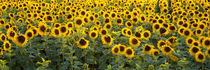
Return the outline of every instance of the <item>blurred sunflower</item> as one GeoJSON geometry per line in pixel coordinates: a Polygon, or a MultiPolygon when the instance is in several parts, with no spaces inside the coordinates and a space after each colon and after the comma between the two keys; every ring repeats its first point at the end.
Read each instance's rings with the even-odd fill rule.
{"type": "Polygon", "coordinates": [[[125,52],[125,56],[128,58],[130,58],[134,57],[134,51],[131,47],[127,47],[125,52]]]}
{"type": "Polygon", "coordinates": [[[170,46],[166,45],[162,46],[161,50],[163,54],[168,55],[170,55],[171,54],[173,50],[170,46]]]}
{"type": "Polygon", "coordinates": [[[130,37],[129,39],[129,43],[130,45],[135,47],[139,46],[141,42],[137,39],[139,38],[134,37],[130,37]]]}
{"type": "Polygon", "coordinates": [[[204,53],[200,52],[198,52],[195,54],[195,58],[197,62],[204,62],[205,61],[205,57],[204,53]]]}
{"type": "Polygon", "coordinates": [[[3,47],[5,51],[9,51],[11,48],[11,43],[9,41],[5,41],[3,44],[4,47],[3,47]]]}
{"type": "Polygon", "coordinates": [[[21,47],[23,47],[27,44],[28,40],[26,36],[22,34],[18,35],[16,35],[14,39],[15,40],[15,44],[21,47]]]}
{"type": "Polygon", "coordinates": [[[77,44],[79,48],[84,49],[88,47],[89,43],[89,41],[84,38],[81,38],[77,43],[77,44]]]}

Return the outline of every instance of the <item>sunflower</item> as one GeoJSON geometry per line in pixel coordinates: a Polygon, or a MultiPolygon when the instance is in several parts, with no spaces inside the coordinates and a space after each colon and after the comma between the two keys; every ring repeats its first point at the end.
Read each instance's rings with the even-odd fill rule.
{"type": "Polygon", "coordinates": [[[103,35],[101,38],[103,44],[108,45],[112,45],[112,43],[113,39],[112,39],[111,35],[103,35]]]}
{"type": "Polygon", "coordinates": [[[175,25],[170,25],[169,28],[170,31],[172,31],[176,32],[177,29],[175,25]]]}
{"type": "Polygon", "coordinates": [[[58,28],[53,28],[52,32],[52,36],[56,37],[60,37],[61,33],[60,29],[58,28]]]}
{"type": "Polygon", "coordinates": [[[160,53],[161,52],[157,49],[154,49],[150,52],[152,52],[152,56],[154,57],[159,55],[160,53]]]}
{"type": "Polygon", "coordinates": [[[195,41],[191,44],[194,46],[200,47],[200,45],[199,41],[195,41]]]}
{"type": "Polygon", "coordinates": [[[197,62],[204,62],[205,60],[205,56],[203,52],[202,54],[201,50],[199,53],[198,51],[195,55],[195,58],[197,62]]]}
{"type": "Polygon", "coordinates": [[[32,30],[33,29],[28,29],[25,34],[25,35],[27,38],[28,39],[32,39],[34,36],[33,32],[34,33],[32,30]]]}
{"type": "Polygon", "coordinates": [[[4,29],[7,30],[10,28],[10,24],[8,23],[4,25],[4,29]]]}
{"type": "Polygon", "coordinates": [[[119,44],[119,48],[120,52],[118,53],[122,54],[125,54],[126,50],[126,46],[121,44],[119,44]]]}
{"type": "Polygon", "coordinates": [[[130,37],[131,35],[132,37],[132,30],[127,28],[126,31],[126,36],[130,37]]]}
{"type": "Polygon", "coordinates": [[[191,37],[187,37],[185,41],[187,45],[192,45],[195,40],[195,39],[191,37]]]}
{"type": "Polygon", "coordinates": [[[0,33],[0,41],[2,41],[3,42],[7,40],[7,36],[6,35],[2,33],[1,35],[0,33]]]}
{"type": "Polygon", "coordinates": [[[59,28],[61,25],[60,23],[55,23],[54,22],[53,27],[59,28]]]}
{"type": "Polygon", "coordinates": [[[104,23],[105,24],[110,23],[111,22],[109,18],[105,18],[104,23]]]}
{"type": "Polygon", "coordinates": [[[65,35],[68,31],[68,26],[64,25],[61,25],[59,28],[60,31],[58,32],[61,32],[62,35],[65,35]]]}
{"type": "Polygon", "coordinates": [[[134,55],[134,51],[131,47],[127,47],[125,51],[125,56],[128,58],[132,58],[134,55]]]}
{"type": "Polygon", "coordinates": [[[111,19],[115,19],[117,17],[117,13],[113,12],[111,12],[110,15],[111,19]]]}
{"type": "Polygon", "coordinates": [[[143,48],[143,53],[146,54],[150,54],[152,51],[154,47],[153,45],[145,44],[143,48]]]}
{"type": "Polygon", "coordinates": [[[161,28],[161,24],[157,23],[154,23],[152,27],[153,31],[158,30],[161,28]]]}
{"type": "Polygon", "coordinates": [[[90,38],[95,39],[98,37],[98,32],[94,30],[92,31],[90,31],[89,36],[90,38]]]}
{"type": "Polygon", "coordinates": [[[18,35],[16,35],[14,39],[16,44],[17,45],[21,47],[23,47],[26,43],[27,45],[28,40],[26,36],[22,34],[18,35]]]}
{"type": "Polygon", "coordinates": [[[77,43],[77,44],[79,48],[84,49],[88,47],[89,43],[89,41],[84,38],[81,38],[77,43]]]}
{"type": "Polygon", "coordinates": [[[192,46],[191,48],[190,46],[189,53],[194,56],[197,52],[201,51],[200,47],[192,46]]]}
{"type": "Polygon", "coordinates": [[[210,38],[205,38],[202,43],[202,45],[206,48],[210,48],[210,38]]]}
{"type": "Polygon", "coordinates": [[[183,25],[184,23],[184,21],[183,20],[179,20],[178,19],[177,24],[179,27],[183,25]]]}
{"type": "Polygon", "coordinates": [[[162,47],[163,46],[168,44],[163,40],[159,40],[157,44],[158,48],[161,49],[162,47]]]}
{"type": "Polygon", "coordinates": [[[50,15],[46,15],[45,18],[47,22],[53,22],[54,20],[52,16],[50,15]]]}
{"type": "Polygon", "coordinates": [[[93,22],[95,21],[95,17],[92,15],[90,15],[89,18],[90,21],[93,22]]]}
{"type": "Polygon", "coordinates": [[[121,30],[121,34],[125,36],[126,36],[128,28],[122,28],[121,30]]]}
{"type": "Polygon", "coordinates": [[[120,51],[119,45],[114,45],[116,46],[113,46],[111,50],[113,54],[118,55],[120,51]]]}
{"type": "Polygon", "coordinates": [[[137,17],[133,17],[132,19],[132,23],[136,24],[137,22],[138,24],[139,18],[137,17]]]}
{"type": "Polygon", "coordinates": [[[177,38],[173,36],[172,36],[170,37],[165,41],[170,45],[173,46],[176,46],[176,42],[177,38]]]}
{"type": "Polygon", "coordinates": [[[171,54],[173,50],[170,46],[166,45],[165,45],[163,46],[162,46],[161,50],[163,54],[167,55],[171,54]]]}
{"type": "Polygon", "coordinates": [[[170,54],[169,57],[171,60],[175,62],[179,60],[180,59],[176,56],[172,54],[170,54]]]}
{"type": "Polygon", "coordinates": [[[7,35],[8,39],[13,40],[16,34],[16,32],[12,29],[11,28],[7,30],[7,35]]]}
{"type": "Polygon", "coordinates": [[[134,34],[136,38],[141,39],[141,37],[142,37],[140,32],[135,32],[135,34],[134,34]]]}
{"type": "Polygon", "coordinates": [[[205,53],[206,54],[209,59],[210,57],[210,48],[208,48],[205,53]]]}
{"type": "Polygon", "coordinates": [[[138,38],[134,37],[130,37],[129,40],[129,44],[132,46],[136,47],[140,45],[140,40],[139,42],[138,38]]]}
{"type": "Polygon", "coordinates": [[[80,28],[78,27],[83,27],[81,26],[85,23],[84,22],[81,18],[77,17],[74,19],[75,27],[80,28]]]}
{"type": "Polygon", "coordinates": [[[182,27],[178,29],[178,33],[181,35],[183,35],[185,29],[186,28],[182,27]]]}
{"type": "Polygon", "coordinates": [[[44,35],[46,35],[47,28],[47,24],[43,23],[39,23],[38,28],[38,33],[43,36],[44,35]]]}
{"type": "Polygon", "coordinates": [[[130,21],[126,21],[125,24],[126,27],[131,28],[133,27],[133,25],[130,21]]]}
{"type": "Polygon", "coordinates": [[[101,24],[101,22],[100,21],[96,21],[95,24],[95,25],[100,26],[101,24]]]}
{"type": "Polygon", "coordinates": [[[191,27],[195,29],[199,27],[198,23],[195,23],[191,24],[191,27]]]}
{"type": "Polygon", "coordinates": [[[198,25],[199,29],[204,30],[206,29],[206,25],[203,23],[199,23],[198,25]]]}
{"type": "Polygon", "coordinates": [[[110,23],[106,23],[104,26],[105,29],[110,29],[108,30],[112,29],[112,24],[110,23]]]}
{"type": "Polygon", "coordinates": [[[192,32],[191,31],[190,29],[185,28],[183,32],[183,35],[186,37],[190,37],[192,32]]]}
{"type": "Polygon", "coordinates": [[[107,35],[108,33],[107,29],[101,29],[100,32],[101,35],[104,36],[102,35],[107,35]]]}
{"type": "Polygon", "coordinates": [[[38,31],[37,27],[32,26],[31,28],[35,37],[36,36],[38,35],[38,31]]]}
{"type": "Polygon", "coordinates": [[[5,51],[7,51],[11,49],[11,43],[9,41],[5,41],[3,45],[5,47],[3,47],[5,51]]]}
{"type": "Polygon", "coordinates": [[[149,30],[145,30],[142,34],[142,38],[148,40],[151,36],[151,32],[149,30]]]}
{"type": "Polygon", "coordinates": [[[3,50],[0,46],[0,55],[3,55],[3,50]]]}
{"type": "Polygon", "coordinates": [[[167,35],[168,34],[168,30],[164,27],[161,27],[159,31],[161,35],[167,35]]]}
{"type": "Polygon", "coordinates": [[[116,24],[119,25],[123,25],[123,19],[121,18],[117,18],[116,24]]]}

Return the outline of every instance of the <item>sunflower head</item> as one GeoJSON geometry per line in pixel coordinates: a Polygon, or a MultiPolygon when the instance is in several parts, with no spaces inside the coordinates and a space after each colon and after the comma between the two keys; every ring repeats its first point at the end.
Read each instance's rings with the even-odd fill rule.
{"type": "Polygon", "coordinates": [[[152,51],[154,47],[153,45],[145,44],[143,48],[143,53],[146,54],[150,54],[152,51]]]}
{"type": "Polygon", "coordinates": [[[159,55],[160,53],[161,52],[157,49],[154,49],[150,52],[152,52],[152,56],[154,57],[159,55]]]}
{"type": "Polygon", "coordinates": [[[25,43],[26,45],[28,41],[26,36],[22,34],[18,35],[15,36],[15,41],[16,45],[21,46],[19,47],[24,47],[25,45],[25,43]]]}
{"type": "Polygon", "coordinates": [[[204,62],[205,61],[205,57],[204,53],[200,52],[198,52],[195,54],[195,58],[197,62],[204,62]]]}
{"type": "Polygon", "coordinates": [[[7,40],[7,36],[6,35],[2,33],[1,35],[0,33],[0,41],[2,41],[3,42],[7,40]]]}
{"type": "Polygon", "coordinates": [[[128,58],[130,58],[134,57],[134,51],[131,47],[127,47],[125,52],[125,56],[128,58]]]}
{"type": "Polygon", "coordinates": [[[138,38],[134,37],[130,37],[129,40],[129,44],[132,46],[136,47],[140,45],[140,40],[139,42],[138,38]]]}
{"type": "Polygon", "coordinates": [[[190,46],[189,53],[194,56],[197,52],[201,51],[200,47],[192,46],[191,48],[190,46]]]}
{"type": "Polygon", "coordinates": [[[142,33],[143,39],[144,39],[148,40],[151,36],[151,32],[148,30],[147,30],[142,33]]]}
{"type": "Polygon", "coordinates": [[[119,45],[115,45],[115,46],[111,48],[113,49],[111,49],[113,54],[118,55],[120,51],[119,45]]]}
{"type": "Polygon", "coordinates": [[[27,38],[28,39],[32,39],[34,36],[34,31],[33,33],[32,29],[30,29],[26,31],[25,35],[27,38]]]}
{"type": "Polygon", "coordinates": [[[95,39],[98,37],[98,32],[94,30],[95,31],[90,31],[89,36],[90,38],[95,39]]]}
{"type": "Polygon", "coordinates": [[[166,45],[164,45],[161,49],[162,53],[166,55],[167,55],[171,54],[173,50],[170,46],[166,45]]]}
{"type": "Polygon", "coordinates": [[[112,39],[111,35],[104,35],[103,37],[102,35],[101,41],[102,39],[102,43],[108,45],[112,45],[112,43],[113,39],[112,39]]]}
{"type": "Polygon", "coordinates": [[[81,38],[77,43],[79,48],[80,48],[84,49],[88,47],[89,43],[89,41],[83,38],[81,38]]]}
{"type": "Polygon", "coordinates": [[[5,51],[9,51],[11,48],[11,43],[9,41],[5,41],[3,45],[5,47],[3,47],[5,51]]]}

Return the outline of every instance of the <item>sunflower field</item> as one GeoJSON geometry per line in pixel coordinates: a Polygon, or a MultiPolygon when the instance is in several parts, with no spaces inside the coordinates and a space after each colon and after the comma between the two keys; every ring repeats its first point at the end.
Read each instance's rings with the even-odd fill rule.
{"type": "Polygon", "coordinates": [[[3,70],[172,70],[206,70],[210,69],[210,14],[210,0],[0,0],[0,69],[3,70]]]}

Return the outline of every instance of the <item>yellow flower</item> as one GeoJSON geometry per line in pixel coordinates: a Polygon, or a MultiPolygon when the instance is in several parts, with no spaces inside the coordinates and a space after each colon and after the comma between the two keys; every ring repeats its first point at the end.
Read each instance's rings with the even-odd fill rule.
{"type": "Polygon", "coordinates": [[[115,46],[111,48],[113,49],[111,49],[113,54],[118,55],[120,51],[119,45],[115,45],[115,46]]]}
{"type": "Polygon", "coordinates": [[[25,35],[27,38],[28,39],[32,39],[34,36],[33,32],[34,33],[31,29],[30,29],[26,31],[25,35]]]}
{"type": "Polygon", "coordinates": [[[197,62],[204,62],[205,61],[205,57],[204,53],[200,52],[199,52],[195,54],[195,58],[197,62]]]}
{"type": "Polygon", "coordinates": [[[163,46],[162,46],[161,50],[163,54],[167,55],[171,54],[173,50],[170,46],[166,45],[165,45],[163,46]]]}
{"type": "Polygon", "coordinates": [[[16,44],[17,45],[21,47],[24,47],[25,43],[26,45],[28,41],[26,36],[22,34],[18,35],[16,35],[14,39],[16,44]]]}
{"type": "Polygon", "coordinates": [[[90,31],[89,33],[89,37],[93,39],[96,39],[98,36],[98,32],[94,30],[95,31],[90,31]]]}
{"type": "Polygon", "coordinates": [[[3,45],[4,45],[4,50],[7,51],[11,49],[11,43],[9,41],[5,41],[3,45]]]}
{"type": "Polygon", "coordinates": [[[89,41],[84,38],[81,38],[77,43],[77,44],[79,48],[84,49],[88,47],[89,43],[89,41]]]}
{"type": "Polygon", "coordinates": [[[131,47],[127,47],[125,52],[125,56],[128,58],[130,58],[134,57],[134,51],[131,47]]]}
{"type": "Polygon", "coordinates": [[[143,53],[146,54],[150,54],[152,51],[154,47],[153,45],[145,44],[143,48],[143,53]]]}
{"type": "Polygon", "coordinates": [[[130,37],[129,40],[129,44],[132,46],[136,47],[140,45],[140,40],[139,42],[138,38],[134,37],[130,37]]]}

